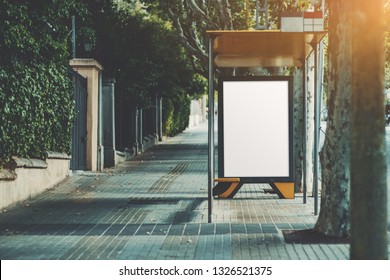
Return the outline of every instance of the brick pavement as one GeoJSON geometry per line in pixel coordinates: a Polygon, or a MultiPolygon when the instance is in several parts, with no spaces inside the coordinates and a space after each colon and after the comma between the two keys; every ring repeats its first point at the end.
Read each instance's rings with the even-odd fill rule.
{"type": "Polygon", "coordinates": [[[287,229],[305,229],[313,227],[317,218],[313,215],[313,201],[309,196],[307,204],[302,204],[302,197],[298,195],[295,200],[279,200],[275,194],[267,194],[263,191],[268,185],[254,184],[244,185],[234,199],[229,200],[217,199],[213,201],[213,223],[207,224],[207,127],[203,125],[189,130],[149,150],[137,158],[113,168],[96,173],[88,172],[74,174],[58,186],[42,194],[0,214],[0,259],[58,259],[62,260],[93,259],[113,260],[120,259],[156,260],[171,259],[255,259],[289,260],[348,259],[349,244],[287,244],[281,231],[287,229]]]}

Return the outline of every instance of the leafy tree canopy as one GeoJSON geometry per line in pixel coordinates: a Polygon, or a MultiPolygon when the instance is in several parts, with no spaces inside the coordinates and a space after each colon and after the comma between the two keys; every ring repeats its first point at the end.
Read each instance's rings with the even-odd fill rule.
{"type": "Polygon", "coordinates": [[[116,79],[118,92],[126,98],[131,100],[141,108],[146,108],[151,105],[156,93],[169,98],[173,98],[177,95],[184,94],[196,95],[204,93],[205,85],[205,80],[196,77],[193,62],[188,59],[187,51],[179,41],[171,23],[150,12],[146,6],[137,1],[110,1],[106,0],[96,1],[85,0],[90,12],[90,17],[82,23],[88,24],[96,30],[97,39],[96,46],[93,56],[103,64],[105,69],[104,76],[116,79]]]}
{"type": "MultiPolygon", "coordinates": [[[[165,20],[169,20],[174,28],[182,43],[186,48],[194,63],[199,74],[207,77],[208,66],[207,53],[207,45],[206,30],[246,30],[255,28],[255,11],[256,5],[255,1],[247,0],[220,0],[216,1],[202,0],[172,0],[168,1],[162,0],[145,0],[148,10],[165,20]]],[[[281,12],[288,10],[303,10],[307,8],[311,5],[319,6],[320,1],[316,0],[269,0],[269,15],[270,29],[275,29],[277,28],[281,12]]]]}

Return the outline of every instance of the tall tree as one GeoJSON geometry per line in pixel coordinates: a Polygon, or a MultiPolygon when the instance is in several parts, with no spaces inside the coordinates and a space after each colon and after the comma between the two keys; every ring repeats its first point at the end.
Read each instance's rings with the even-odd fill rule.
{"type": "MultiPolygon", "coordinates": [[[[219,0],[215,1],[207,0],[146,0],[145,3],[149,4],[149,8],[162,17],[170,19],[177,32],[179,40],[185,45],[189,53],[194,61],[194,65],[200,74],[207,78],[208,67],[206,30],[250,30],[255,28],[255,1],[229,0],[219,0]]],[[[270,24],[269,29],[277,29],[281,12],[288,10],[301,11],[314,4],[318,6],[319,0],[275,0],[269,2],[269,12],[270,24]]]]}
{"type": "MultiPolygon", "coordinates": [[[[96,30],[97,42],[93,55],[100,62],[104,65],[106,77],[116,78],[116,89],[119,95],[123,95],[138,107],[145,109],[155,102],[156,93],[164,97],[173,98],[177,93],[193,95],[203,91],[202,82],[194,76],[195,72],[191,62],[186,55],[186,51],[183,45],[175,42],[176,36],[170,24],[150,14],[139,1],[102,0],[98,1],[85,0],[92,15],[84,24],[88,24],[96,30]]],[[[203,88],[205,83],[203,80],[203,88]]]]}
{"type": "Polygon", "coordinates": [[[238,14],[232,13],[234,5],[231,6],[229,0],[208,1],[188,0],[172,0],[168,1],[156,0],[150,0],[145,2],[148,2],[150,6],[159,16],[170,20],[177,33],[178,39],[186,48],[193,61],[193,65],[197,69],[198,73],[207,78],[208,62],[206,31],[207,29],[216,30],[234,29],[234,20],[233,16],[238,14]]]}
{"type": "Polygon", "coordinates": [[[368,2],[344,1],[329,0],[329,45],[328,49],[329,57],[328,98],[328,122],[324,146],[321,152],[322,174],[322,189],[320,214],[315,227],[319,232],[329,235],[338,236],[347,236],[351,234],[354,243],[351,247],[351,258],[373,257],[369,252],[378,252],[378,247],[382,248],[380,254],[388,256],[382,250],[387,247],[385,240],[386,234],[386,201],[386,171],[384,157],[385,150],[384,146],[383,77],[384,62],[383,51],[384,36],[382,22],[383,1],[368,2]],[[374,250],[374,244],[379,245],[374,250]]]}
{"type": "Polygon", "coordinates": [[[384,121],[384,36],[384,0],[369,1],[355,0],[352,9],[351,28],[351,63],[352,67],[351,80],[351,102],[352,106],[351,123],[351,250],[351,259],[387,259],[387,180],[386,176],[387,168],[384,121]]]}
{"type": "Polygon", "coordinates": [[[340,1],[336,0],[328,0],[329,14],[328,78],[327,102],[328,112],[328,118],[325,141],[320,156],[322,168],[322,179],[321,204],[319,216],[315,228],[320,232],[328,235],[337,236],[347,236],[349,233],[349,200],[350,178],[349,170],[350,152],[349,144],[350,110],[350,68],[351,58],[349,50],[350,38],[350,12],[353,1],[349,0],[340,1]]]}

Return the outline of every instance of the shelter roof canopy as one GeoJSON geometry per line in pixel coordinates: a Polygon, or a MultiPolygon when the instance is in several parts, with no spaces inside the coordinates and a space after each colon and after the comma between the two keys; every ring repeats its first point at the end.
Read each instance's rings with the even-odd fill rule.
{"type": "Polygon", "coordinates": [[[326,31],[308,32],[282,32],[279,30],[263,30],[243,31],[221,30],[211,30],[206,33],[213,38],[213,42],[214,62],[217,67],[281,67],[285,66],[290,67],[295,66],[299,67],[303,65],[305,60],[313,50],[312,45],[316,45],[323,39],[327,32],[326,31]]]}

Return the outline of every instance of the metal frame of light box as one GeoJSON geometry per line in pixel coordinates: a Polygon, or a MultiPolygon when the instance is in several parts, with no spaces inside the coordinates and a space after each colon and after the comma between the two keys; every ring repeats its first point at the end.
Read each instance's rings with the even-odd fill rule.
{"type": "MultiPolygon", "coordinates": [[[[288,84],[288,138],[288,176],[265,176],[261,177],[255,176],[227,176],[230,177],[238,177],[242,183],[262,183],[285,182],[290,182],[294,181],[294,164],[293,157],[294,153],[293,146],[293,77],[289,76],[247,76],[243,77],[220,77],[218,89],[218,141],[218,174],[220,178],[225,177],[225,157],[226,153],[225,149],[224,126],[224,93],[223,86],[225,82],[263,82],[286,81],[288,84]]],[[[266,131],[262,131],[259,127],[261,134],[259,138],[264,137],[274,137],[266,131]]],[[[245,139],[246,135],[238,135],[243,139],[245,139]]],[[[247,102],[251,102],[249,99],[247,102]]],[[[261,145],[260,141],[258,145],[261,145]]],[[[263,160],[268,160],[267,158],[263,160]]],[[[278,108],[275,108],[276,111],[278,108]]]]}

